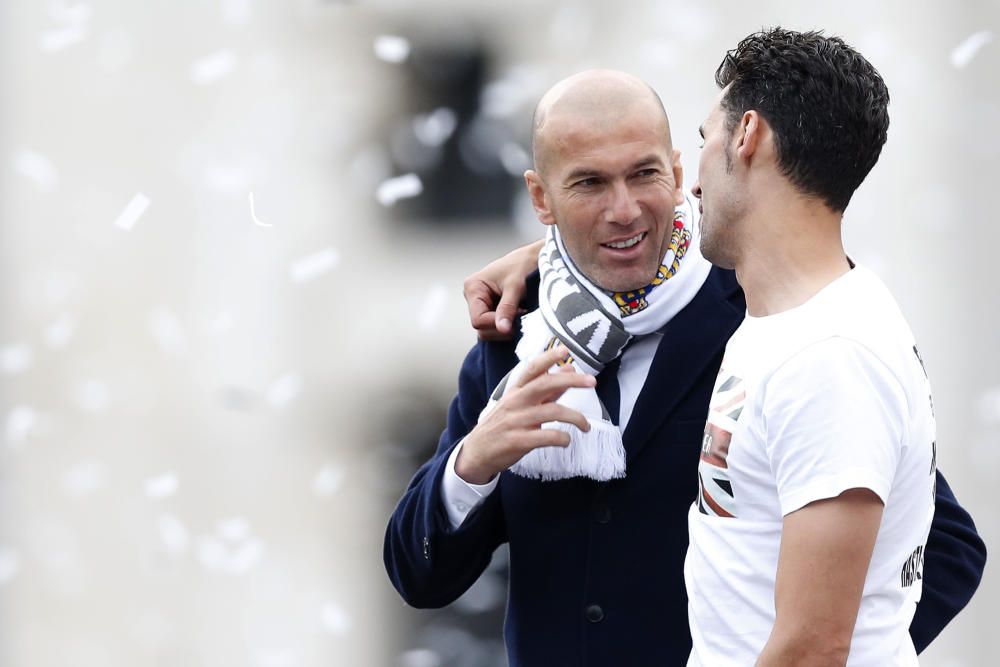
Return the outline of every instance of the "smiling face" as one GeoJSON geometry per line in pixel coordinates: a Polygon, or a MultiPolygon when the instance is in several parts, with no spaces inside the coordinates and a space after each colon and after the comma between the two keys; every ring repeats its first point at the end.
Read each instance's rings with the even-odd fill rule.
{"type": "Polygon", "coordinates": [[[669,246],[675,207],[683,202],[679,156],[672,150],[666,116],[647,88],[643,94],[630,89],[631,97],[609,110],[600,105],[573,109],[571,114],[555,107],[546,114],[542,165],[539,172],[529,171],[525,177],[540,221],[557,225],[564,243],[576,266],[596,285],[614,292],[635,290],[651,283],[669,246]]]}

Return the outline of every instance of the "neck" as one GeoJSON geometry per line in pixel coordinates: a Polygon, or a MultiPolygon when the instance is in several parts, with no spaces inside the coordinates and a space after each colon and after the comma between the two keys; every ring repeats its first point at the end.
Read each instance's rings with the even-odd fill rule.
{"type": "Polygon", "coordinates": [[[841,239],[841,213],[835,213],[823,204],[797,197],[783,199],[783,204],[775,206],[748,221],[745,228],[753,232],[736,267],[737,278],[745,293],[749,315],[756,317],[772,315],[800,306],[829,284],[851,270],[841,239]]]}

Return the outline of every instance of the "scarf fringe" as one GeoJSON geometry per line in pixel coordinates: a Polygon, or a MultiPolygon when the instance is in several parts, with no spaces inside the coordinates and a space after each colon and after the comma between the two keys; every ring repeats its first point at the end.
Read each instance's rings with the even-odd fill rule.
{"type": "Polygon", "coordinates": [[[531,451],[510,468],[511,472],[527,478],[550,481],[582,476],[601,481],[624,478],[626,473],[626,456],[620,429],[609,422],[588,418],[592,430],[585,433],[573,425],[560,422],[544,423],[543,428],[559,430],[570,434],[571,442],[567,447],[554,446],[537,448],[531,451]]]}

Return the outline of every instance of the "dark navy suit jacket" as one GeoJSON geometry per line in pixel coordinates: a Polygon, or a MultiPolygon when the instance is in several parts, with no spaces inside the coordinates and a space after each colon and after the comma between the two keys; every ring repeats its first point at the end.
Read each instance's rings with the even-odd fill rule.
{"type": "MultiPolygon", "coordinates": [[[[452,447],[472,429],[492,390],[517,362],[513,343],[478,343],[466,358],[436,455],[419,469],[391,517],[384,542],[384,562],[394,586],[409,605],[421,608],[443,607],[459,597],[476,581],[501,543],[509,543],[510,563],[509,595],[504,633],[511,667],[684,665],[691,648],[682,568],[688,543],[687,513],[697,493],[697,466],[709,399],[727,341],[745,315],[745,300],[732,272],[714,269],[695,299],[662,329],[663,337],[623,437],[627,453],[627,478],[604,483],[580,478],[551,482],[534,481],[503,472],[496,490],[453,531],[440,495],[441,479],[452,447]]],[[[939,473],[935,515],[926,551],[923,596],[910,629],[918,650],[922,650],[969,601],[979,582],[987,553],[970,516],[960,506],[939,473]]],[[[537,293],[537,273],[529,281],[528,295],[537,293]]]]}

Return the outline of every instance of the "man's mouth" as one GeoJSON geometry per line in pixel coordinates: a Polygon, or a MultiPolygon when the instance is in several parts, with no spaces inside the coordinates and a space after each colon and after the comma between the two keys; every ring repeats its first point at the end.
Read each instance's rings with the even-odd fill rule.
{"type": "Polygon", "coordinates": [[[647,232],[640,232],[639,234],[627,239],[615,242],[602,244],[606,247],[616,249],[626,249],[634,246],[643,240],[647,234],[647,232]]]}

